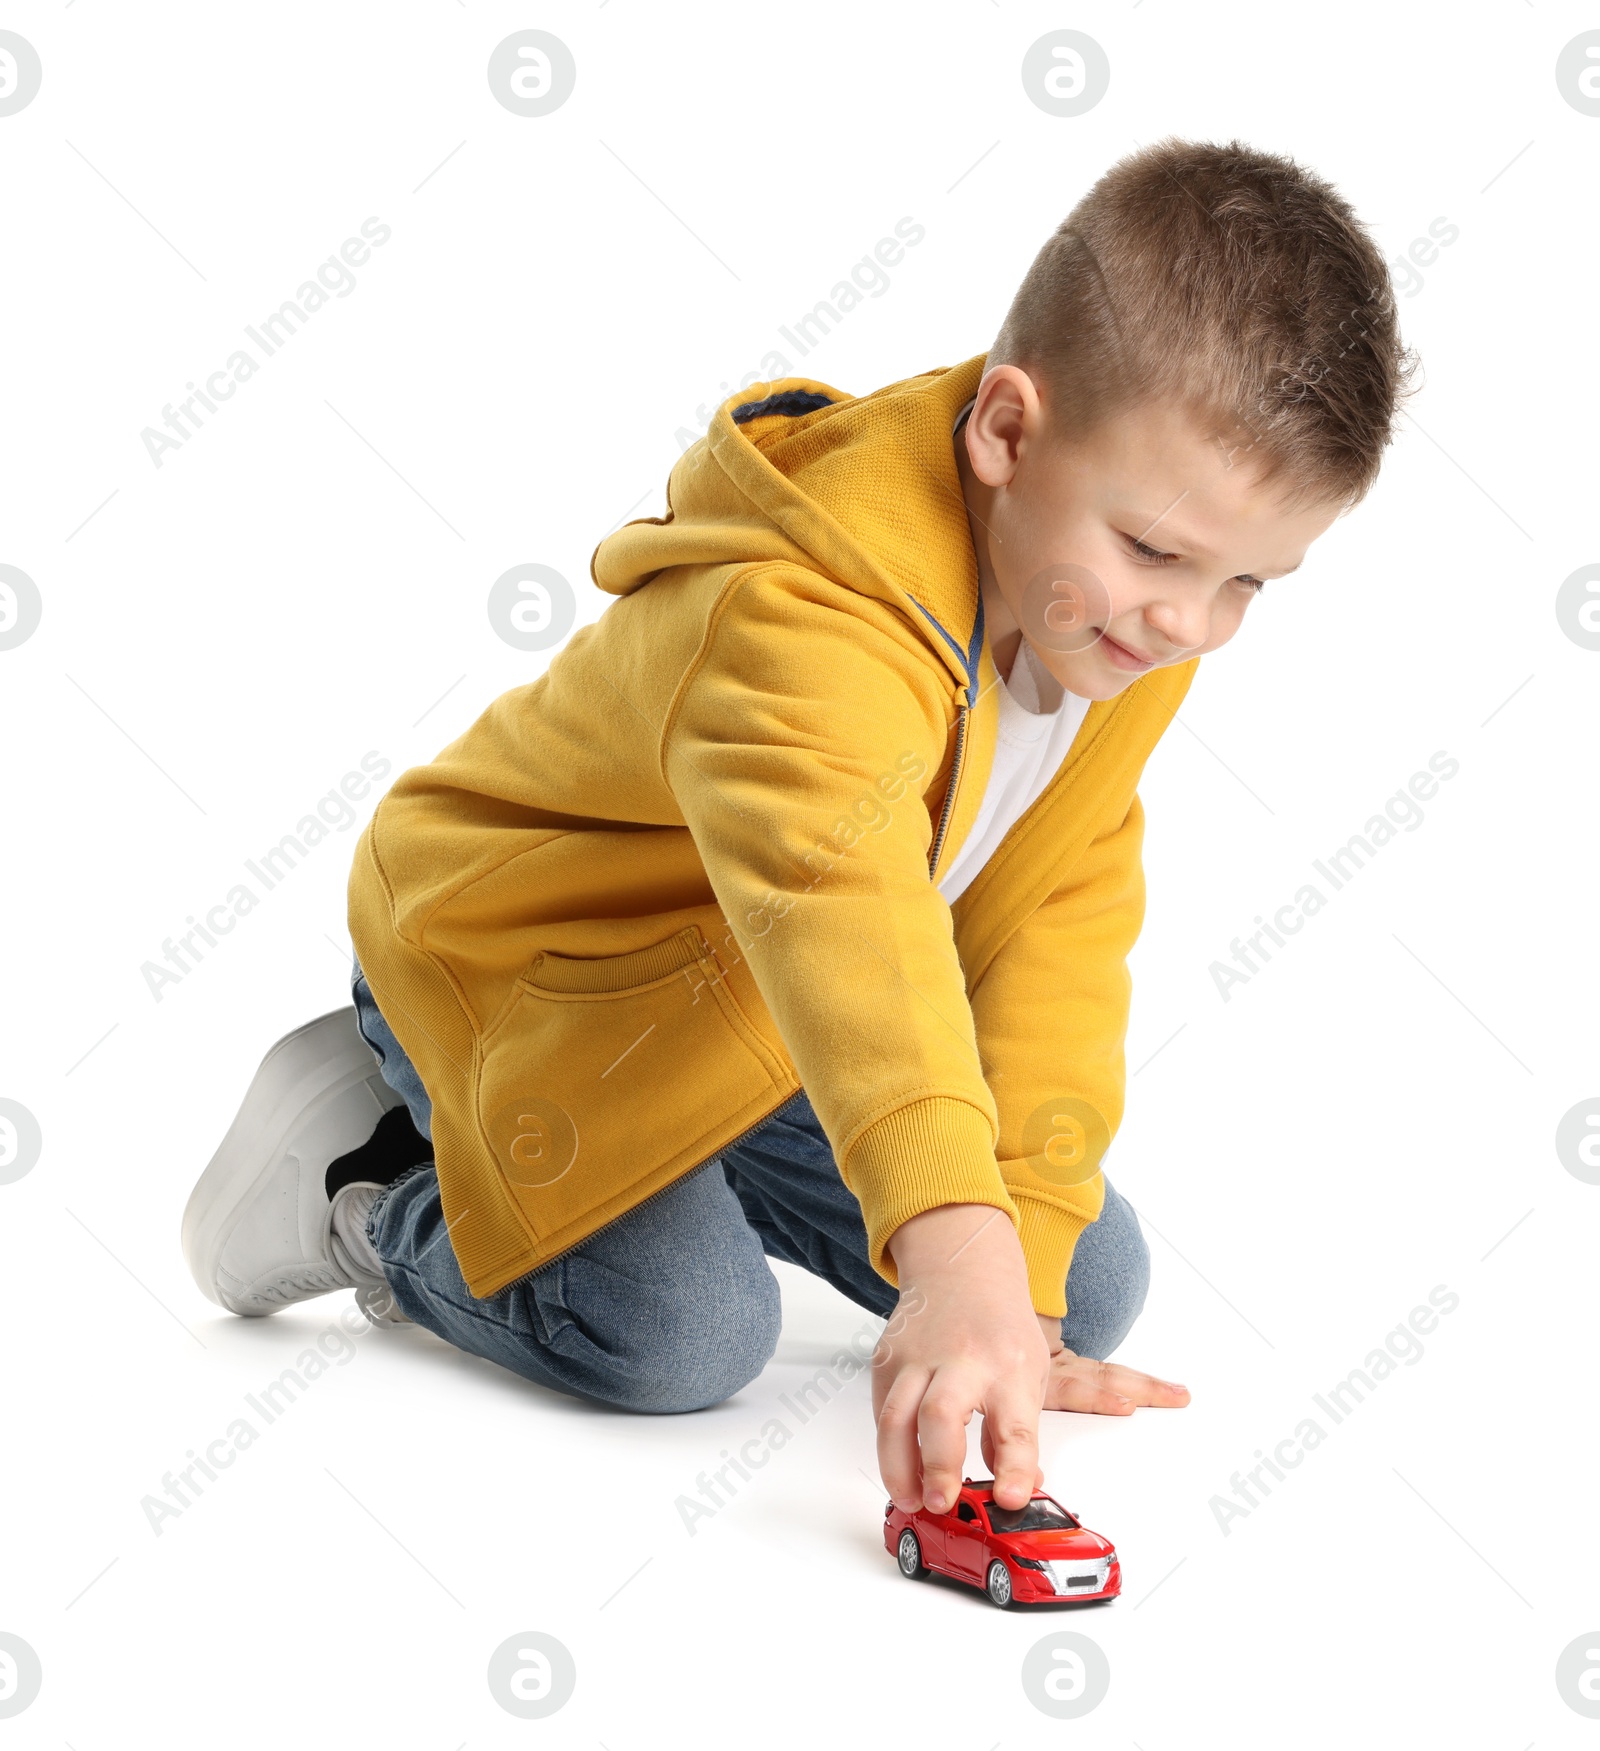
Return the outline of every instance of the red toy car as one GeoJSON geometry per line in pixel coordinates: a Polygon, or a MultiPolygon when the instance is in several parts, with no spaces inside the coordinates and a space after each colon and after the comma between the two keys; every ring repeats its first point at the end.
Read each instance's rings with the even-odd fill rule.
{"type": "Polygon", "coordinates": [[[890,1503],[886,1509],[883,1540],[907,1579],[923,1579],[933,1569],[983,1589],[994,1604],[1006,1609],[1016,1603],[1114,1598],[1122,1589],[1121,1565],[1112,1543],[1086,1527],[1042,1491],[1021,1509],[1005,1509],[992,1500],[993,1480],[964,1480],[957,1499],[947,1514],[921,1510],[907,1515],[890,1503]]]}

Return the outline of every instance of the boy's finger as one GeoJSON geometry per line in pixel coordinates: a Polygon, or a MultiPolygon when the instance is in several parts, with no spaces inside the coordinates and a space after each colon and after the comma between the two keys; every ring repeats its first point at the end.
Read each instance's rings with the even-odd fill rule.
{"type": "MultiPolygon", "coordinates": [[[[991,1419],[985,1417],[982,1422],[980,1446],[984,1463],[989,1475],[994,1477],[996,1468],[994,1443],[991,1429],[991,1419]]],[[[1044,1475],[1041,1466],[1036,1469],[1033,1488],[1035,1492],[1044,1488],[1044,1475]]]]}
{"type": "Polygon", "coordinates": [[[1187,1387],[1117,1364],[1110,1364],[1107,1370],[1107,1382],[1114,1392],[1131,1399],[1135,1404],[1157,1406],[1183,1405],[1188,1402],[1190,1395],[1187,1387]]]}
{"type": "Polygon", "coordinates": [[[879,1336],[871,1361],[871,1391],[874,1419],[879,1417],[889,1392],[899,1378],[904,1366],[902,1359],[898,1355],[887,1327],[879,1336]]]}
{"type": "Polygon", "coordinates": [[[1101,1376],[1067,1375],[1050,1383],[1047,1393],[1047,1408],[1076,1412],[1115,1415],[1131,1415],[1135,1407],[1135,1399],[1119,1392],[1101,1376]]]}
{"type": "Polygon", "coordinates": [[[985,1411],[985,1427],[993,1447],[994,1498],[1002,1507],[1015,1508],[1026,1504],[1041,1479],[1038,1451],[1039,1404],[1032,1396],[1009,1389],[997,1389],[985,1411]]]}
{"type": "Polygon", "coordinates": [[[877,1451],[880,1473],[891,1498],[903,1511],[912,1512],[922,1505],[918,1441],[918,1411],[929,1377],[927,1370],[901,1371],[883,1390],[877,1413],[877,1451]]]}
{"type": "Polygon", "coordinates": [[[922,1501],[933,1512],[947,1512],[958,1495],[967,1451],[966,1427],[976,1407],[976,1394],[971,1385],[951,1369],[937,1370],[922,1398],[917,1419],[917,1433],[920,1450],[922,1501]]]}

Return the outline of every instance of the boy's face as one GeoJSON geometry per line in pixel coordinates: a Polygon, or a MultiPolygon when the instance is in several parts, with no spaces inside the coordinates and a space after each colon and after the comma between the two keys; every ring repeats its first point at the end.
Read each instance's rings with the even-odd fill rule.
{"type": "Polygon", "coordinates": [[[1218,649],[1236,633],[1260,585],[1296,569],[1310,544],[1339,514],[1336,502],[1288,511],[1260,485],[1244,448],[1249,436],[1220,440],[1176,407],[1144,405],[1115,415],[1088,437],[1069,443],[1050,430],[1032,380],[1016,366],[1000,366],[987,373],[955,448],[978,557],[996,662],[1007,673],[1021,633],[1064,689],[1092,701],[1112,698],[1144,672],[1218,649]]]}

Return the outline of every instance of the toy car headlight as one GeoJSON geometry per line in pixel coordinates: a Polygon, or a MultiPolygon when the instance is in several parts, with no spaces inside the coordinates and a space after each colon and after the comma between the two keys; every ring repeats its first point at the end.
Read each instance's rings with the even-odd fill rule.
{"type": "Polygon", "coordinates": [[[1039,1560],[1018,1555],[1010,1554],[1009,1559],[1015,1566],[1041,1571],[1045,1570],[1045,1563],[1039,1560]]]}

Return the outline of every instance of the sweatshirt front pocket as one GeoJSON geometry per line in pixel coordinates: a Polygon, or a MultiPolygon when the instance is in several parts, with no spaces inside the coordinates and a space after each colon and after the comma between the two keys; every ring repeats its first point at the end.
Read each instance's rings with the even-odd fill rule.
{"type": "Polygon", "coordinates": [[[570,1245],[700,1163],[785,1097],[781,1072],[739,1008],[722,968],[698,929],[691,924],[660,943],[621,956],[581,959],[548,953],[537,958],[482,1043],[476,1106],[485,1141],[521,1214],[541,1244],[570,1245]]]}

